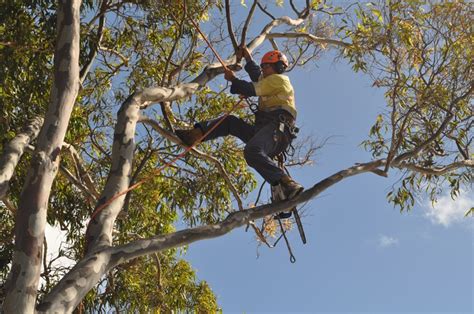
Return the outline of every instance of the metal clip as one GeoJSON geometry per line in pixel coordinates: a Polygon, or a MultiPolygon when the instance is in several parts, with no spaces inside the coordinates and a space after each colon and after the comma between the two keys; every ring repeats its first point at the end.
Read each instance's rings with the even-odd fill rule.
{"type": "Polygon", "coordinates": [[[285,124],[282,122],[280,122],[279,125],[279,131],[283,133],[285,129],[285,124]]]}

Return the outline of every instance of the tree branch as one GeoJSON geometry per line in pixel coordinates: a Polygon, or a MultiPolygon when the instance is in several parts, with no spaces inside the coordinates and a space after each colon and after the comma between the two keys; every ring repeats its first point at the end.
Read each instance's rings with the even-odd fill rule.
{"type": "MultiPolygon", "coordinates": [[[[251,21],[257,4],[258,4],[258,0],[254,0],[254,2],[247,17],[242,30],[241,41],[241,46],[244,46],[246,41],[246,37],[248,26],[249,26],[251,21]]],[[[239,61],[241,60],[236,60],[239,61]]]]}
{"type": "Polygon", "coordinates": [[[90,51],[86,63],[80,71],[79,78],[80,76],[80,81],[81,85],[82,85],[86,77],[89,72],[93,62],[97,55],[100,45],[102,39],[105,22],[106,15],[105,13],[107,9],[107,0],[103,0],[100,8],[99,19],[99,23],[96,37],[96,41],[90,43],[90,51]]]}
{"type": "Polygon", "coordinates": [[[454,116],[452,110],[456,104],[463,100],[471,95],[474,88],[474,85],[471,85],[469,89],[462,95],[459,96],[452,100],[451,105],[450,103],[449,109],[444,109],[447,113],[445,118],[438,129],[433,135],[420,145],[413,150],[402,154],[395,158],[394,158],[393,162],[399,163],[405,160],[416,156],[425,149],[437,138],[443,133],[447,126],[454,116]]]}
{"type": "Polygon", "coordinates": [[[265,9],[267,8],[265,8],[260,4],[258,0],[257,0],[257,4],[261,11],[263,12],[273,20],[276,20],[276,18],[265,9]]]}
{"type": "Polygon", "coordinates": [[[81,157],[77,151],[72,145],[67,143],[63,143],[63,148],[66,148],[69,152],[79,172],[79,179],[85,184],[89,191],[94,197],[96,200],[100,195],[100,194],[97,190],[97,186],[96,184],[88,172],[85,168],[84,163],[81,157]]]}
{"type": "Polygon", "coordinates": [[[392,164],[392,166],[401,169],[406,169],[426,175],[431,175],[440,176],[448,173],[454,170],[465,167],[474,168],[474,160],[470,159],[468,160],[464,160],[452,163],[443,167],[429,168],[420,166],[416,164],[402,161],[402,162],[396,164],[392,164]]]}
{"type": "Polygon", "coordinates": [[[234,49],[234,53],[237,53],[238,49],[238,44],[236,40],[232,25],[232,21],[231,17],[230,6],[229,0],[225,0],[225,4],[226,16],[228,32],[234,49]]]}
{"type": "Polygon", "coordinates": [[[327,38],[318,37],[314,35],[306,33],[271,33],[267,35],[268,40],[269,39],[280,38],[303,38],[318,44],[329,44],[346,48],[344,47],[348,47],[352,44],[338,40],[327,38]]]}
{"type": "Polygon", "coordinates": [[[223,235],[234,229],[245,225],[253,220],[260,219],[265,217],[309,201],[330,187],[344,179],[360,174],[372,171],[385,164],[385,160],[377,160],[372,162],[357,165],[338,172],[317,183],[312,187],[306,190],[293,200],[258,206],[229,214],[222,222],[213,225],[209,225],[183,230],[169,234],[157,236],[149,239],[143,239],[134,241],[124,245],[109,248],[111,256],[110,260],[111,264],[106,267],[116,267],[116,263],[122,263],[134,258],[160,251],[187,245],[196,241],[218,237],[223,235]]]}
{"type": "Polygon", "coordinates": [[[78,188],[85,194],[86,198],[91,205],[93,205],[96,203],[97,199],[93,192],[88,189],[90,188],[87,187],[77,178],[63,165],[61,163],[60,168],[61,173],[65,176],[68,181],[78,188]]]}
{"type": "Polygon", "coordinates": [[[43,122],[43,118],[37,117],[27,123],[27,126],[8,143],[4,148],[3,154],[0,159],[0,199],[7,195],[8,188],[8,184],[14,173],[14,171],[27,145],[31,143],[37,137],[43,122]]]}
{"type": "Polygon", "coordinates": [[[4,203],[6,208],[14,215],[16,214],[17,210],[17,209],[10,199],[9,200],[8,196],[3,196],[5,197],[0,198],[0,200],[4,203]]]}
{"type": "Polygon", "coordinates": [[[120,58],[122,61],[122,65],[127,65],[129,61],[129,59],[122,54],[117,51],[116,51],[113,49],[102,46],[99,46],[98,49],[102,51],[109,52],[107,53],[113,54],[120,58]]]}

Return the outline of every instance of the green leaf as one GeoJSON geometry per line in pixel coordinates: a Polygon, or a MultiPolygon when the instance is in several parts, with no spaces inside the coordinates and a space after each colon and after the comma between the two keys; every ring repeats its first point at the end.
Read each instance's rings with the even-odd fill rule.
{"type": "Polygon", "coordinates": [[[372,10],[371,8],[371,11],[378,19],[380,23],[383,23],[383,17],[381,11],[377,9],[373,8],[372,10]]]}
{"type": "Polygon", "coordinates": [[[466,217],[470,216],[474,216],[474,207],[471,207],[465,214],[464,216],[466,217]]]}

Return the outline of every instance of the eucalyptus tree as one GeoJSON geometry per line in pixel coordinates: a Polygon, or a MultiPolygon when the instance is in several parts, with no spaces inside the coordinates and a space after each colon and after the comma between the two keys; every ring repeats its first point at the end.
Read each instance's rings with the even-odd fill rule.
{"type": "MultiPolygon", "coordinates": [[[[284,16],[275,16],[272,5],[285,6],[283,1],[252,1],[243,8],[228,1],[72,1],[9,1],[2,6],[1,43],[3,85],[0,90],[2,105],[2,158],[0,162],[0,186],[2,229],[2,279],[9,278],[2,287],[3,308],[5,312],[54,312],[123,310],[134,311],[195,310],[201,312],[216,312],[218,308],[215,297],[206,283],[197,281],[190,265],[179,258],[181,252],[193,242],[223,235],[233,229],[249,224],[256,228],[254,221],[311,199],[343,179],[368,172],[387,177],[394,172],[402,174],[401,185],[388,194],[388,199],[403,209],[411,206],[414,194],[427,190],[433,199],[447,183],[455,196],[472,181],[472,31],[471,3],[461,1],[444,3],[409,0],[336,8],[327,1],[288,2],[284,16]],[[184,155],[182,143],[173,134],[174,127],[213,117],[231,109],[235,102],[213,79],[224,72],[190,22],[203,23],[211,18],[213,23],[207,23],[212,42],[223,52],[228,51],[226,64],[237,72],[243,67],[235,56],[239,44],[245,43],[252,52],[267,40],[290,56],[291,69],[310,64],[330,48],[338,50],[341,60],[349,60],[356,71],[363,71],[374,78],[374,88],[384,88],[388,108],[376,120],[364,145],[373,155],[373,160],[361,161],[318,182],[291,201],[245,208],[243,200],[256,186],[256,180],[248,170],[237,142],[229,139],[203,144],[184,155]],[[47,222],[67,231],[68,247],[58,252],[76,263],[71,267],[58,267],[48,256],[44,233],[47,222]],[[238,7],[247,11],[247,17],[237,23],[232,11],[238,7]],[[257,29],[263,29],[253,38],[247,39],[247,28],[257,29]],[[176,232],[174,225],[179,220],[185,228],[176,232]],[[258,20],[269,19],[265,25],[257,25],[258,20]]],[[[247,119],[252,119],[242,107],[232,113],[247,119]]]]}

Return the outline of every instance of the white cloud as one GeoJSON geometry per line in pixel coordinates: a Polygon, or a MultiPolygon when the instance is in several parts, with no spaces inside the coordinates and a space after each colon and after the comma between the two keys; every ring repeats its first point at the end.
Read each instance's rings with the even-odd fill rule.
{"type": "Polygon", "coordinates": [[[446,227],[450,226],[457,223],[468,222],[472,222],[472,218],[468,217],[464,217],[467,210],[474,206],[474,198],[470,197],[467,192],[461,191],[460,196],[453,200],[449,194],[443,196],[439,198],[437,202],[433,205],[429,201],[424,204],[426,211],[425,215],[432,223],[446,227]]]}
{"type": "Polygon", "coordinates": [[[386,248],[397,245],[399,244],[399,240],[397,238],[385,235],[380,235],[378,239],[378,246],[382,248],[386,248]]]}

